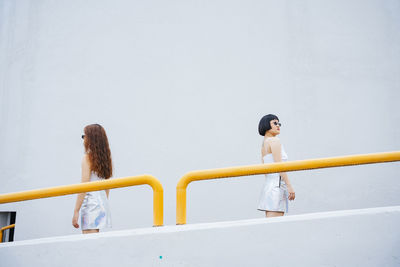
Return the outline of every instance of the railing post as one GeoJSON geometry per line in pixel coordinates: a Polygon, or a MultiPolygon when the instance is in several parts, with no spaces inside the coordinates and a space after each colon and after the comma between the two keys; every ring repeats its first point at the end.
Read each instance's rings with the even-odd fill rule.
{"type": "Polygon", "coordinates": [[[157,179],[153,177],[154,178],[149,181],[149,185],[152,187],[153,191],[153,226],[163,226],[163,188],[161,183],[157,179]]]}
{"type": "Polygon", "coordinates": [[[177,225],[186,224],[186,188],[177,188],[176,195],[176,223],[177,225]]]}

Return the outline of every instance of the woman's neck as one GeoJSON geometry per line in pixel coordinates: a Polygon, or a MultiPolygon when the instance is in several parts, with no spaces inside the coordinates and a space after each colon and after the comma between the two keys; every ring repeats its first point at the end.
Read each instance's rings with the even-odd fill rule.
{"type": "Polygon", "coordinates": [[[266,133],[265,136],[265,138],[272,137],[276,136],[270,133],[266,133]]]}

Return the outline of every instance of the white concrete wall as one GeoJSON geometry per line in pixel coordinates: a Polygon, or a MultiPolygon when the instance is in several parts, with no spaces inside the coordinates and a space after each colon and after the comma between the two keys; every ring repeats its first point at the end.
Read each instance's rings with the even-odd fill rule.
{"type": "MultiPolygon", "coordinates": [[[[400,115],[398,105],[400,94],[400,5],[398,1],[383,0],[309,1],[220,0],[212,1],[159,1],[94,0],[90,1],[2,0],[0,7],[0,193],[75,183],[80,182],[80,163],[83,151],[81,135],[84,125],[95,122],[103,124],[109,136],[115,167],[115,177],[149,173],[159,178],[165,189],[165,224],[175,224],[175,186],[180,176],[191,170],[260,163],[260,147],[262,139],[257,132],[257,124],[262,115],[269,113],[278,114],[283,124],[281,137],[291,160],[396,150],[400,150],[400,115]]],[[[290,214],[343,209],[400,205],[399,163],[294,173],[290,175],[298,197],[290,206],[290,214]]],[[[190,185],[188,192],[188,223],[258,218],[264,216],[255,209],[263,180],[262,176],[239,179],[204,182],[190,185]]],[[[0,210],[17,210],[16,240],[79,233],[70,225],[75,196],[68,196],[4,205],[0,205],[0,210]]],[[[152,226],[151,188],[139,187],[112,191],[111,196],[114,230],[152,226]]]]}
{"type": "Polygon", "coordinates": [[[332,212],[290,216],[272,219],[256,219],[243,221],[173,226],[110,232],[91,235],[78,235],[22,241],[0,244],[0,252],[1,266],[17,267],[22,266],[134,266],[284,266],[372,266],[400,266],[400,234],[398,227],[400,220],[400,206],[360,210],[332,212]]]}

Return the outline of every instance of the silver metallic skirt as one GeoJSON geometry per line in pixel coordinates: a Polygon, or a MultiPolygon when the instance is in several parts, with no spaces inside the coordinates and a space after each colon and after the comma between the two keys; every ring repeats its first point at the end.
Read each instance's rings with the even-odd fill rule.
{"type": "Polygon", "coordinates": [[[288,212],[288,192],[287,187],[284,181],[280,177],[279,173],[275,173],[273,174],[267,174],[265,181],[259,200],[258,207],[257,209],[263,211],[288,212]]]}
{"type": "Polygon", "coordinates": [[[81,208],[81,224],[82,230],[96,229],[111,228],[111,215],[108,202],[108,199],[104,190],[101,191],[87,192],[83,201],[81,208]]]}

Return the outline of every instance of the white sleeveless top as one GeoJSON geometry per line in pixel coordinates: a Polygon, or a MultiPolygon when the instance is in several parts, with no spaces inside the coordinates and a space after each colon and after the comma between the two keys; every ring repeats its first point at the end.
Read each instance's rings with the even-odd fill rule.
{"type": "Polygon", "coordinates": [[[101,178],[100,178],[96,173],[92,171],[90,177],[90,181],[93,182],[91,181],[95,181],[106,180],[101,178]]]}
{"type": "MultiPolygon", "coordinates": [[[[266,154],[263,158],[264,162],[264,164],[269,163],[274,163],[274,159],[273,158],[272,153],[270,153],[266,154]]],[[[284,149],[283,145],[281,143],[281,151],[282,161],[286,161],[288,160],[288,156],[285,150],[284,149]]]]}

